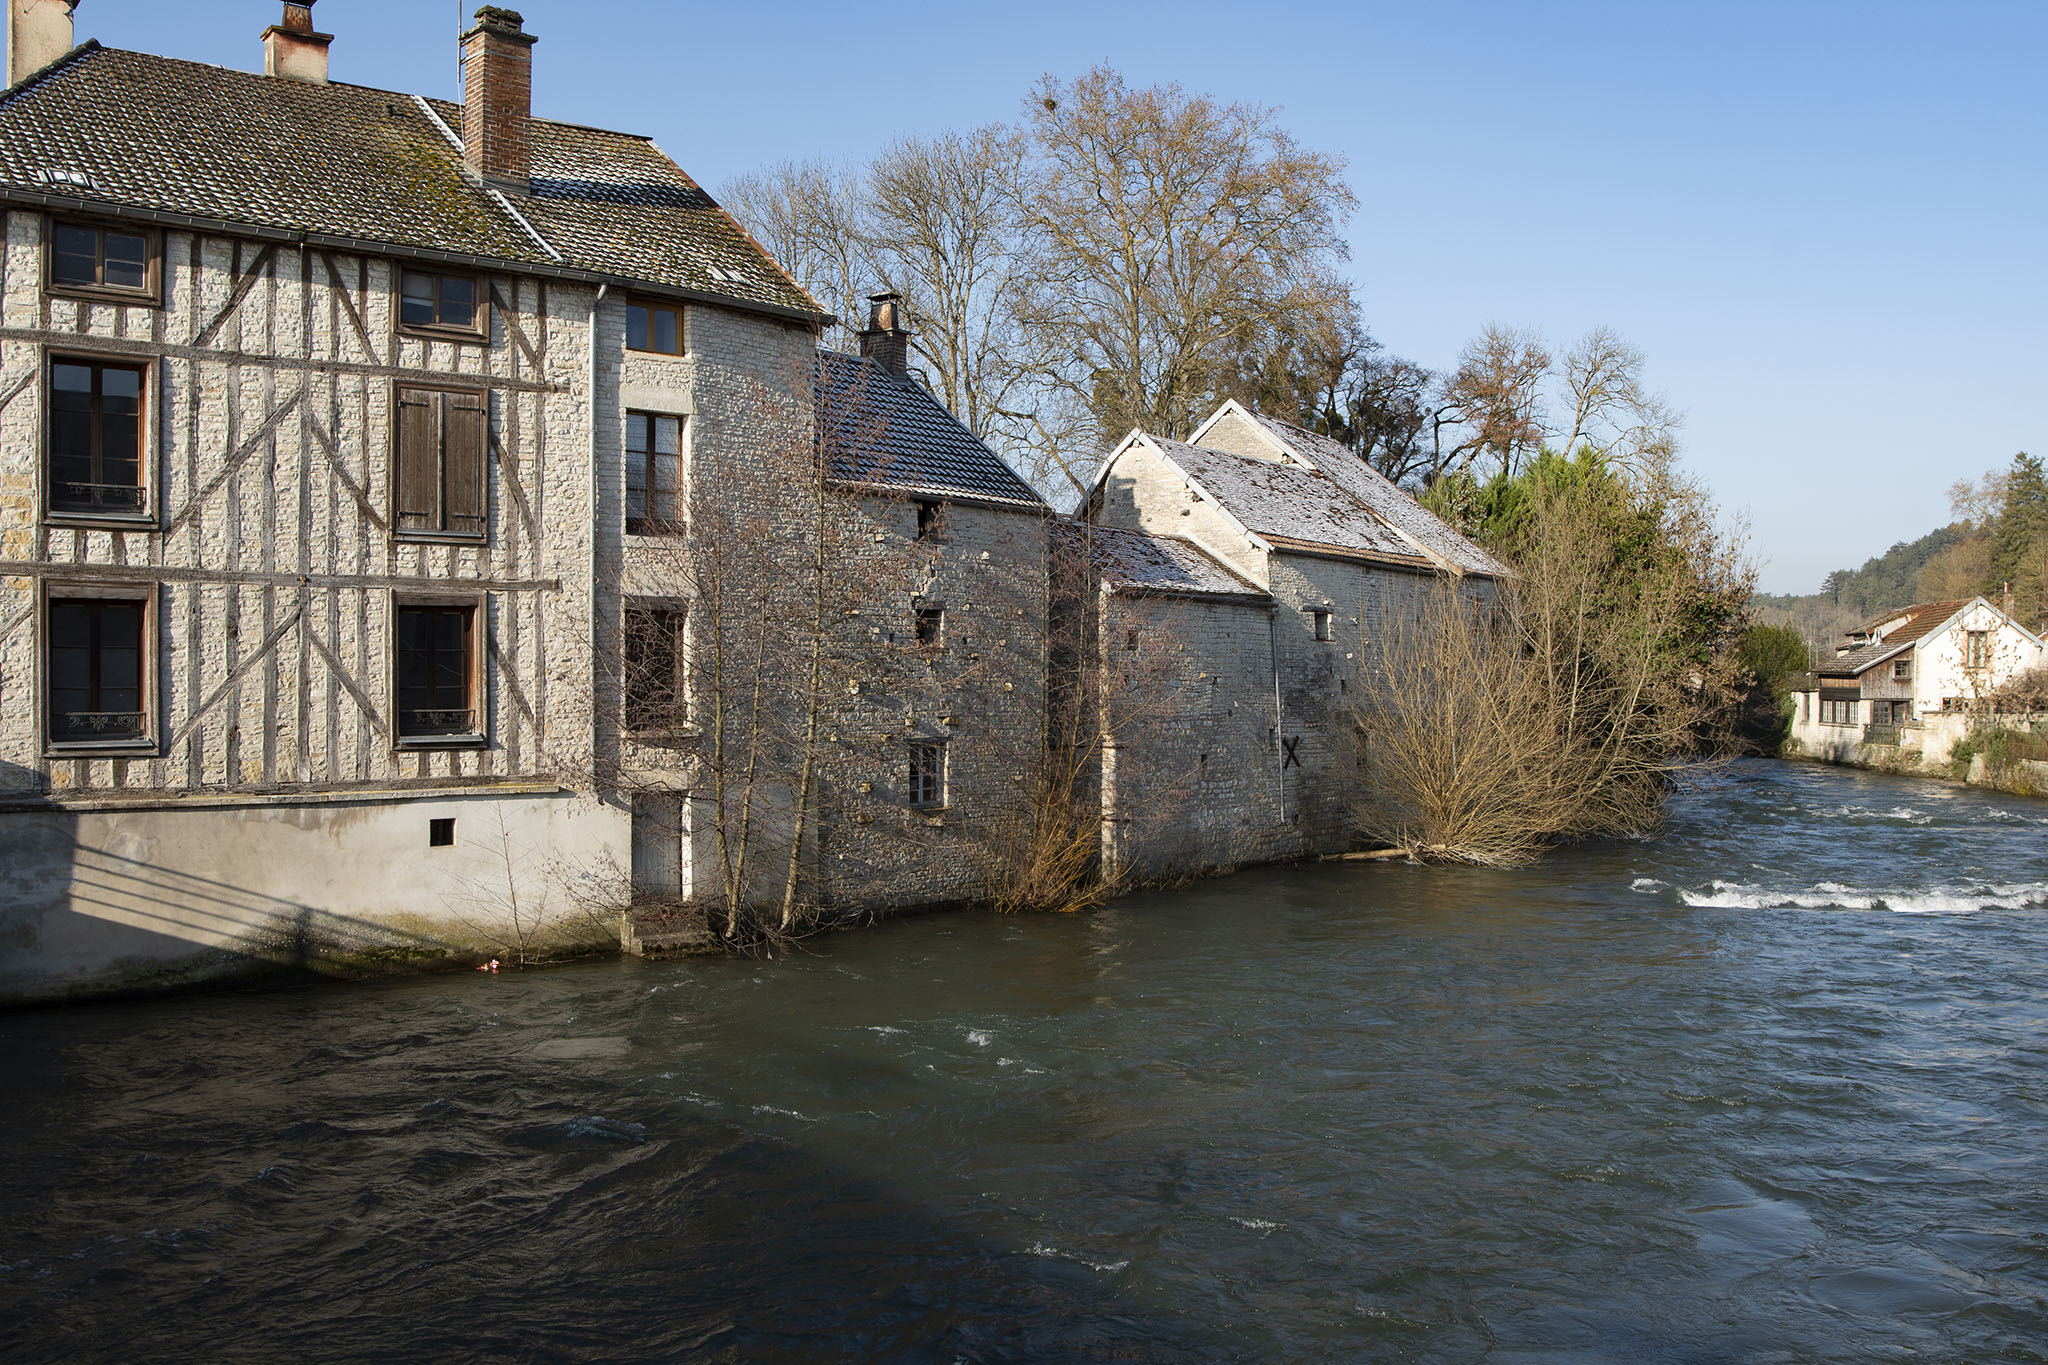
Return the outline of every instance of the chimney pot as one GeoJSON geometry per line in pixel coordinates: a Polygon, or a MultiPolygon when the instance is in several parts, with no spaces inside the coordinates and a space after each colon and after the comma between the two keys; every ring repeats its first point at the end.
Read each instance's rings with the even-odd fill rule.
{"type": "Polygon", "coordinates": [[[297,80],[314,84],[326,84],[329,80],[329,48],[333,35],[314,31],[312,9],[317,0],[303,0],[303,3],[284,3],[281,22],[263,31],[266,76],[297,80]]]}
{"type": "Polygon", "coordinates": [[[530,192],[531,48],[537,38],[524,32],[522,15],[512,10],[486,5],[475,11],[475,26],[462,36],[464,91],[463,136],[467,163],[486,183],[523,194],[530,192]]]}
{"type": "Polygon", "coordinates": [[[74,46],[73,14],[79,0],[8,0],[9,26],[9,86],[21,83],[25,78],[67,54],[74,46]]]}
{"type": "Polygon", "coordinates": [[[863,357],[871,359],[892,375],[905,375],[908,369],[910,329],[901,294],[889,292],[869,296],[871,308],[868,328],[858,334],[863,357]]]}

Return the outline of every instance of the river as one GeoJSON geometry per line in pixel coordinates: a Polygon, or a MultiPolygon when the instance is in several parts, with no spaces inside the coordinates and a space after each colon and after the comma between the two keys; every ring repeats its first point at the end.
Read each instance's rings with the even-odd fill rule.
{"type": "Polygon", "coordinates": [[[377,1359],[1037,1360],[2048,1360],[2048,803],[1836,769],[1744,762],[1681,794],[1661,838],[1572,850],[1521,872],[1342,863],[1262,870],[1069,918],[923,917],[814,941],[787,961],[590,962],[549,971],[300,986],[0,1015],[0,1359],[255,1361],[377,1359]]]}

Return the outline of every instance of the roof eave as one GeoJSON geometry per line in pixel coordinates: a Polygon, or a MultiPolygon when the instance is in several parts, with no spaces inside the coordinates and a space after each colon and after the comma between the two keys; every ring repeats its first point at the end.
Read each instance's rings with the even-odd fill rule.
{"type": "Polygon", "coordinates": [[[350,252],[475,267],[590,284],[617,286],[638,293],[782,318],[820,329],[834,321],[829,313],[814,313],[788,306],[666,284],[625,275],[556,264],[432,248],[324,232],[297,230],[176,211],[151,209],[72,194],[64,194],[0,185],[0,207],[31,207],[203,232],[211,232],[350,252]]]}

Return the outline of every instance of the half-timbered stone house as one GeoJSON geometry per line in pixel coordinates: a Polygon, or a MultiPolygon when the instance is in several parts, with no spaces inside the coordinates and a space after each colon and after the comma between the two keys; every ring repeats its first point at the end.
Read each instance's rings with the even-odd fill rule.
{"type": "Polygon", "coordinates": [[[763,429],[763,394],[805,402],[822,313],[649,139],[530,117],[532,44],[517,14],[485,6],[465,38],[463,104],[333,82],[310,4],[290,4],[263,38],[265,75],[73,42],[68,0],[16,0],[0,135],[0,996],[207,974],[241,962],[545,935],[634,867],[633,802],[613,789],[626,698],[609,657],[628,612],[671,613],[679,649],[687,604],[633,600],[633,559],[685,531],[672,510],[696,470],[733,471],[788,432],[763,429]]]}

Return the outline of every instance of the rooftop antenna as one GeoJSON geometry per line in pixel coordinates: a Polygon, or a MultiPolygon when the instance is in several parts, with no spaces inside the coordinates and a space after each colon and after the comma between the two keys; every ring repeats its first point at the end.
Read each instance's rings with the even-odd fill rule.
{"type": "Polygon", "coordinates": [[[457,89],[458,101],[466,99],[465,76],[462,54],[461,36],[463,31],[462,12],[464,0],[455,0],[454,10],[455,14],[457,39],[457,89]]]}

